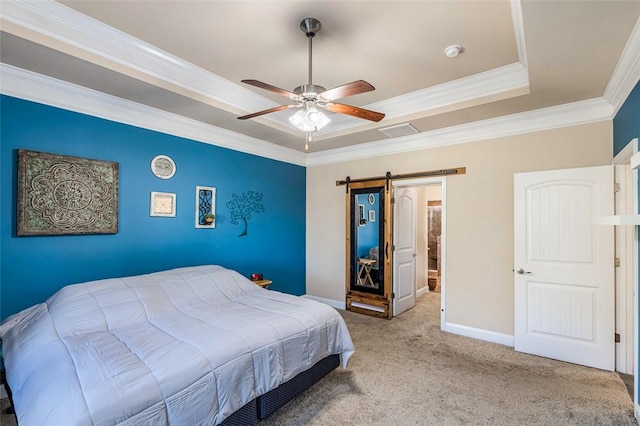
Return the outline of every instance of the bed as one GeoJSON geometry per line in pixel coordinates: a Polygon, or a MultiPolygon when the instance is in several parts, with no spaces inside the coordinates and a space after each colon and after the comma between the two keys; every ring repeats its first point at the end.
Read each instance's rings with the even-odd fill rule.
{"type": "Polygon", "coordinates": [[[144,275],[95,281],[64,287],[46,301],[7,318],[0,327],[7,381],[18,421],[21,426],[55,424],[64,419],[65,425],[166,424],[203,425],[252,424],[265,417],[341,363],[344,369],[354,349],[349,333],[341,316],[331,307],[311,300],[260,288],[237,272],[214,265],[176,269],[144,275]]]}

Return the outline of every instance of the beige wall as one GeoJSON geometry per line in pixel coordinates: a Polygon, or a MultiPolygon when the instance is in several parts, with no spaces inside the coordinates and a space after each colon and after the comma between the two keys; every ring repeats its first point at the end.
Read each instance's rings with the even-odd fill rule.
{"type": "Polygon", "coordinates": [[[307,171],[307,294],[337,301],[344,302],[345,290],[345,186],[335,186],[336,180],[383,175],[388,171],[394,174],[455,167],[467,167],[465,175],[448,177],[446,187],[446,261],[446,322],[513,335],[513,173],[520,172],[580,167],[610,164],[612,156],[612,122],[608,121],[496,139],[328,165],[309,167],[307,171]]]}

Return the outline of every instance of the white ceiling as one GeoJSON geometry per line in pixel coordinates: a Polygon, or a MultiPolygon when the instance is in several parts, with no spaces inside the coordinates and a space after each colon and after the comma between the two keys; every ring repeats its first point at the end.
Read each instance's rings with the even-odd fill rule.
{"type": "MultiPolygon", "coordinates": [[[[313,42],[313,83],[330,88],[362,78],[376,87],[375,91],[339,100],[344,103],[383,112],[387,116],[378,123],[333,113],[331,123],[314,137],[309,153],[373,143],[394,143],[377,129],[407,123],[426,134],[497,117],[604,97],[625,48],[639,22],[640,1],[597,0],[523,1],[514,0],[364,1],[200,1],[180,0],[158,1],[55,1],[22,2],[3,0],[0,6],[1,25],[0,58],[3,64],[42,74],[290,149],[304,152],[304,134],[291,126],[287,120],[292,111],[282,111],[251,120],[236,120],[237,116],[289,103],[289,99],[240,83],[244,79],[256,79],[290,91],[307,81],[308,40],[298,25],[304,17],[316,17],[323,25],[313,42]],[[450,44],[461,44],[465,52],[451,60],[442,51],[450,44]]],[[[638,50],[627,49],[629,71],[638,72],[638,50]]]]}

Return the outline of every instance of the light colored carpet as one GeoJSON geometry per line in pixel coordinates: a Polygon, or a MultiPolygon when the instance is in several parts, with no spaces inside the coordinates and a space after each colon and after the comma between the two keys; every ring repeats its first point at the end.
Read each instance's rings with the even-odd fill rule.
{"type": "MultiPolygon", "coordinates": [[[[373,318],[349,312],[342,312],[353,338],[356,350],[346,370],[337,369],[263,422],[259,426],[334,425],[401,425],[637,425],[633,415],[633,404],[622,381],[617,374],[514,352],[512,348],[445,333],[439,330],[440,293],[429,293],[420,297],[416,307],[391,321],[373,318]]],[[[12,416],[1,415],[1,425],[16,425],[12,416]]],[[[3,408],[8,400],[2,400],[3,408]]]]}
{"type": "Polygon", "coordinates": [[[440,293],[429,293],[420,297],[415,308],[389,321],[348,312],[342,312],[352,336],[356,350],[345,371],[339,368],[263,422],[261,426],[304,425],[637,425],[633,415],[633,404],[623,382],[617,374],[515,352],[512,348],[442,332],[439,328],[440,293]]]}

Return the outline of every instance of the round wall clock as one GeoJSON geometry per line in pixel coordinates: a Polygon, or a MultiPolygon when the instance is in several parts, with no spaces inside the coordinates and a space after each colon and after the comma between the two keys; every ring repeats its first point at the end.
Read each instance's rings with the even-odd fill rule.
{"type": "Polygon", "coordinates": [[[165,155],[158,155],[152,159],[151,164],[151,169],[154,175],[162,179],[169,179],[174,175],[176,171],[176,167],[174,161],[169,157],[165,155]]]}
{"type": "Polygon", "coordinates": [[[369,204],[372,205],[375,203],[375,198],[373,194],[369,194],[368,199],[369,204]]]}

